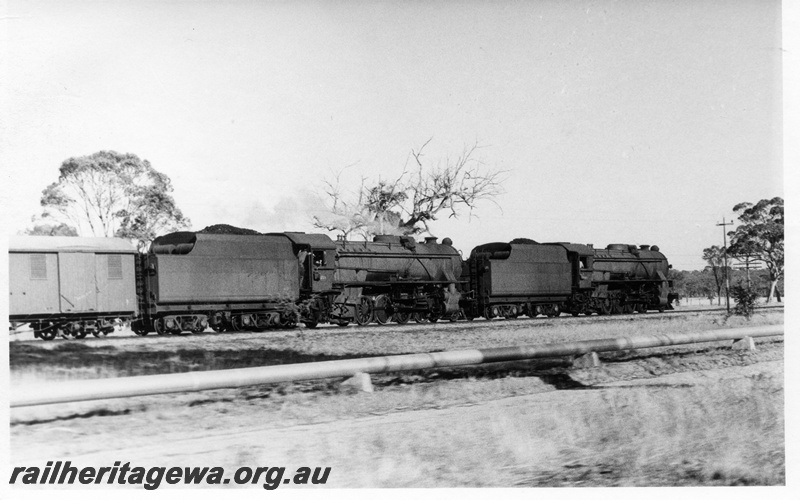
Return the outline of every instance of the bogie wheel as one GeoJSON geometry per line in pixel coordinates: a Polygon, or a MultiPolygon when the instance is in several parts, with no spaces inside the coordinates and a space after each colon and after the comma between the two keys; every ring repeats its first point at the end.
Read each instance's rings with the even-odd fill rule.
{"type": "Polygon", "coordinates": [[[159,335],[165,335],[169,334],[169,333],[166,328],[165,321],[163,318],[158,318],[153,321],[154,331],[159,335]]]}
{"type": "Polygon", "coordinates": [[[618,300],[614,299],[611,303],[612,310],[612,314],[623,314],[623,307],[618,300]]]}
{"type": "Polygon", "coordinates": [[[283,328],[289,329],[293,328],[297,326],[297,320],[293,314],[288,314],[284,315],[281,315],[280,322],[280,327],[283,328]]]}
{"type": "Polygon", "coordinates": [[[609,299],[604,299],[599,302],[598,313],[600,315],[610,315],[612,311],[612,308],[611,303],[609,299]]]}
{"type": "Polygon", "coordinates": [[[424,323],[427,321],[427,317],[422,313],[417,312],[413,314],[413,318],[415,322],[419,324],[424,323]]]}
{"type": "Polygon", "coordinates": [[[230,319],[230,324],[232,331],[234,331],[238,332],[243,330],[243,324],[241,316],[232,315],[230,319]]]}
{"type": "Polygon", "coordinates": [[[57,335],[57,328],[53,325],[48,322],[40,323],[39,329],[35,329],[35,333],[37,333],[40,338],[47,341],[51,341],[55,339],[57,335]]]}
{"type": "Polygon", "coordinates": [[[212,323],[209,323],[209,325],[214,332],[220,333],[224,332],[228,330],[228,326],[224,320],[220,320],[220,321],[212,323]]]}
{"type": "Polygon", "coordinates": [[[392,313],[391,315],[392,308],[390,299],[385,295],[380,295],[374,298],[374,319],[378,324],[383,325],[387,324],[392,318],[392,313]]]}
{"type": "Polygon", "coordinates": [[[632,314],[634,311],[634,304],[627,303],[622,306],[623,315],[624,314],[632,314]]]}
{"type": "Polygon", "coordinates": [[[147,329],[143,323],[137,320],[131,323],[131,328],[134,333],[139,336],[145,336],[149,333],[147,329]]]}
{"type": "Polygon", "coordinates": [[[406,312],[395,312],[393,316],[393,321],[398,324],[407,324],[411,318],[411,314],[406,312]]]}
{"type": "Polygon", "coordinates": [[[361,297],[359,303],[355,305],[354,319],[357,324],[362,326],[368,324],[373,321],[374,315],[374,310],[372,300],[368,297],[361,297]]]}
{"type": "Polygon", "coordinates": [[[314,329],[318,326],[318,322],[307,321],[302,323],[307,327],[305,328],[314,329]]]}

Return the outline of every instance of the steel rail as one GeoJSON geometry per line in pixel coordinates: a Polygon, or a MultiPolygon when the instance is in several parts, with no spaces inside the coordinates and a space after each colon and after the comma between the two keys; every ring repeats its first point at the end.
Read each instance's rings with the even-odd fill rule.
{"type": "Polygon", "coordinates": [[[543,358],[578,356],[591,352],[605,352],[741,339],[747,337],[783,336],[783,325],[768,326],[715,330],[701,332],[648,335],[562,343],[424,353],[249,368],[77,381],[30,385],[11,390],[10,404],[11,408],[29,406],[207,390],[338,377],[348,377],[358,373],[380,373],[543,358]]]}

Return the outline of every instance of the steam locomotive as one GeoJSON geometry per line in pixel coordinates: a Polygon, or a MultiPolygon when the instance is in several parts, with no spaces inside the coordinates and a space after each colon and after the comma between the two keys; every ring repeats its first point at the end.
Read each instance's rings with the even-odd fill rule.
{"type": "Polygon", "coordinates": [[[10,238],[10,324],[31,323],[35,336],[49,341],[59,335],[82,338],[91,333],[99,337],[114,330],[115,321],[126,320],[137,335],[200,332],[210,328],[217,332],[287,328],[302,323],[311,328],[324,323],[338,324],[399,323],[467,319],[569,314],[612,314],[666,310],[677,297],[667,276],[670,264],[656,246],[610,245],[604,249],[572,243],[539,243],[525,238],[479,245],[465,261],[448,237],[439,244],[434,236],[419,242],[409,236],[376,236],[372,242],[333,241],[327,235],[292,232],[251,235],[178,232],[156,238],[146,255],[140,255],[124,240],[97,238],[19,236],[10,238]]]}

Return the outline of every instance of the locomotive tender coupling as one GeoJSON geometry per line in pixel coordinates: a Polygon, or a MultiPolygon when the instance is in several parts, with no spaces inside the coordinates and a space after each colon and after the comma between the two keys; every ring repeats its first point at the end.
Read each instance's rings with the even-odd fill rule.
{"type": "Polygon", "coordinates": [[[525,238],[479,245],[464,261],[448,237],[440,242],[432,236],[419,241],[409,236],[377,235],[372,242],[333,240],[326,235],[291,232],[254,235],[220,234],[183,231],[156,237],[147,254],[141,255],[124,239],[20,236],[9,239],[10,320],[12,328],[28,322],[36,336],[50,341],[58,335],[82,338],[90,332],[98,336],[111,332],[119,321],[129,322],[136,335],[213,331],[253,331],[292,327],[300,323],[313,328],[320,324],[359,325],[466,319],[547,315],[616,314],[671,309],[671,302],[677,298],[667,277],[670,266],[658,247],[615,244],[602,249],[571,243],[539,243],[525,238]]]}

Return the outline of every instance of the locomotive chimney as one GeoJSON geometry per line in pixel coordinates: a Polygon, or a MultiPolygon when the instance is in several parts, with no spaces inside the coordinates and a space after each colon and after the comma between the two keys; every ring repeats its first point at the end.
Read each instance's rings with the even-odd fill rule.
{"type": "Polygon", "coordinates": [[[640,245],[640,250],[650,250],[650,245],[640,245]]]}
{"type": "Polygon", "coordinates": [[[425,244],[435,244],[438,238],[434,236],[427,236],[429,237],[425,237],[425,244]]]}

